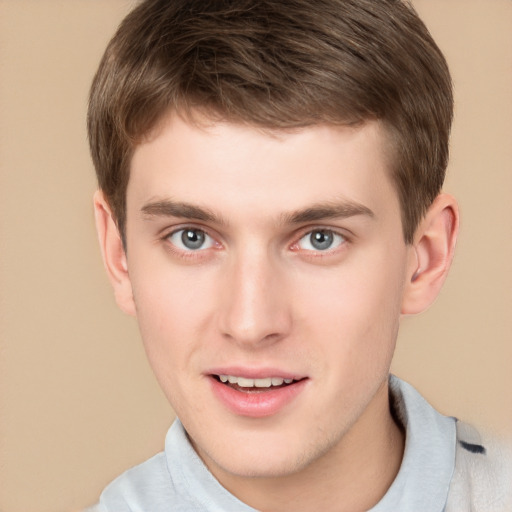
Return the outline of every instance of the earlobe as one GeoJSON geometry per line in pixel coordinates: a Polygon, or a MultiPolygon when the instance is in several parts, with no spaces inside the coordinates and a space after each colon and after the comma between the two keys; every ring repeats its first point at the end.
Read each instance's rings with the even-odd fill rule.
{"type": "Polygon", "coordinates": [[[402,314],[415,314],[423,311],[430,306],[438,295],[445,280],[453,258],[459,223],[459,216],[457,203],[453,197],[443,193],[436,198],[428,210],[423,220],[418,227],[412,246],[407,278],[402,305],[402,314]]]}
{"type": "Polygon", "coordinates": [[[121,310],[126,313],[135,316],[135,307],[130,279],[129,277],[127,261],[125,250],[116,222],[114,220],[111,209],[102,192],[99,189],[94,196],[94,207],[96,227],[103,260],[106,271],[114,290],[116,301],[121,310]]]}

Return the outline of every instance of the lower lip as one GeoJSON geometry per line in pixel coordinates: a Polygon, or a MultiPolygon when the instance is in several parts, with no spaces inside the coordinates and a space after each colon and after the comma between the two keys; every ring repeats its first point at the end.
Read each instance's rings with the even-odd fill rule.
{"type": "Polygon", "coordinates": [[[212,377],[210,377],[213,393],[228,409],[238,415],[258,418],[269,416],[276,414],[297,397],[298,394],[304,389],[307,379],[301,380],[280,388],[260,388],[262,391],[253,391],[247,392],[236,390],[212,377]]]}

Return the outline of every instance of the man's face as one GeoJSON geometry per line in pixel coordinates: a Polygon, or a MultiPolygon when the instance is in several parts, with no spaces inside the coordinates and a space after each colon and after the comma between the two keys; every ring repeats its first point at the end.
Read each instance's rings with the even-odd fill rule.
{"type": "Polygon", "coordinates": [[[198,128],[173,115],[156,135],[135,149],[127,195],[127,265],[142,337],[153,370],[197,450],[215,475],[223,472],[247,476],[289,475],[343,449],[364,430],[366,438],[382,423],[387,411],[387,377],[395,342],[411,249],[403,241],[399,203],[389,175],[384,138],[379,123],[368,123],[357,128],[320,126],[286,132],[266,132],[242,125],[220,123],[198,128]]]}

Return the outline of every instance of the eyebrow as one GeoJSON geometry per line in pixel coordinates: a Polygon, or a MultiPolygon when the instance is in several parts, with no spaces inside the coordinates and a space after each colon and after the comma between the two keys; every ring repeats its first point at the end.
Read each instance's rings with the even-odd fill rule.
{"type": "Polygon", "coordinates": [[[285,214],[283,219],[285,223],[297,224],[307,222],[312,222],[327,219],[341,219],[361,215],[374,218],[375,214],[371,209],[359,203],[346,200],[337,202],[318,203],[302,210],[298,210],[289,214],[285,214]]]}
{"type": "MultiPolygon", "coordinates": [[[[362,204],[352,201],[345,200],[338,202],[328,202],[315,204],[307,208],[283,214],[281,220],[283,224],[297,224],[318,221],[325,219],[336,219],[345,218],[362,215],[372,218],[375,216],[372,210],[362,204]]],[[[174,217],[207,222],[212,222],[220,224],[228,224],[223,219],[208,209],[184,202],[176,202],[169,199],[148,202],[140,209],[144,216],[149,217],[174,217]]]]}
{"type": "Polygon", "coordinates": [[[221,224],[225,223],[221,219],[210,210],[184,202],[177,202],[167,199],[146,203],[141,209],[142,214],[147,217],[175,217],[201,221],[206,222],[216,222],[221,224]]]}

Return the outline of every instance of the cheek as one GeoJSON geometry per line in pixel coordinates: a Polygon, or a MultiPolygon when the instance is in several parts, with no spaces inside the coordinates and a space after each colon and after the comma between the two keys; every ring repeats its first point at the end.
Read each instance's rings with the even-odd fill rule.
{"type": "Polygon", "coordinates": [[[207,298],[211,296],[211,280],[206,272],[196,267],[181,267],[171,264],[164,256],[159,259],[149,260],[141,265],[134,265],[136,273],[130,273],[137,312],[137,317],[142,329],[152,332],[158,339],[179,337],[183,330],[187,330],[200,323],[199,318],[208,306],[207,298]]]}
{"type": "Polygon", "coordinates": [[[191,358],[198,348],[198,340],[205,338],[199,334],[212,307],[206,300],[213,295],[203,279],[186,272],[174,272],[167,265],[164,270],[154,266],[132,276],[133,290],[139,327],[145,350],[151,365],[162,387],[166,390],[170,388],[169,382],[188,366],[191,358]]]}
{"type": "Polygon", "coordinates": [[[391,357],[397,334],[402,299],[403,283],[401,256],[383,263],[383,251],[372,258],[355,258],[351,263],[320,275],[300,287],[308,293],[298,294],[305,325],[309,316],[309,329],[317,331],[314,337],[325,350],[333,353],[337,352],[341,360],[370,365],[373,360],[376,364],[391,357]]]}

